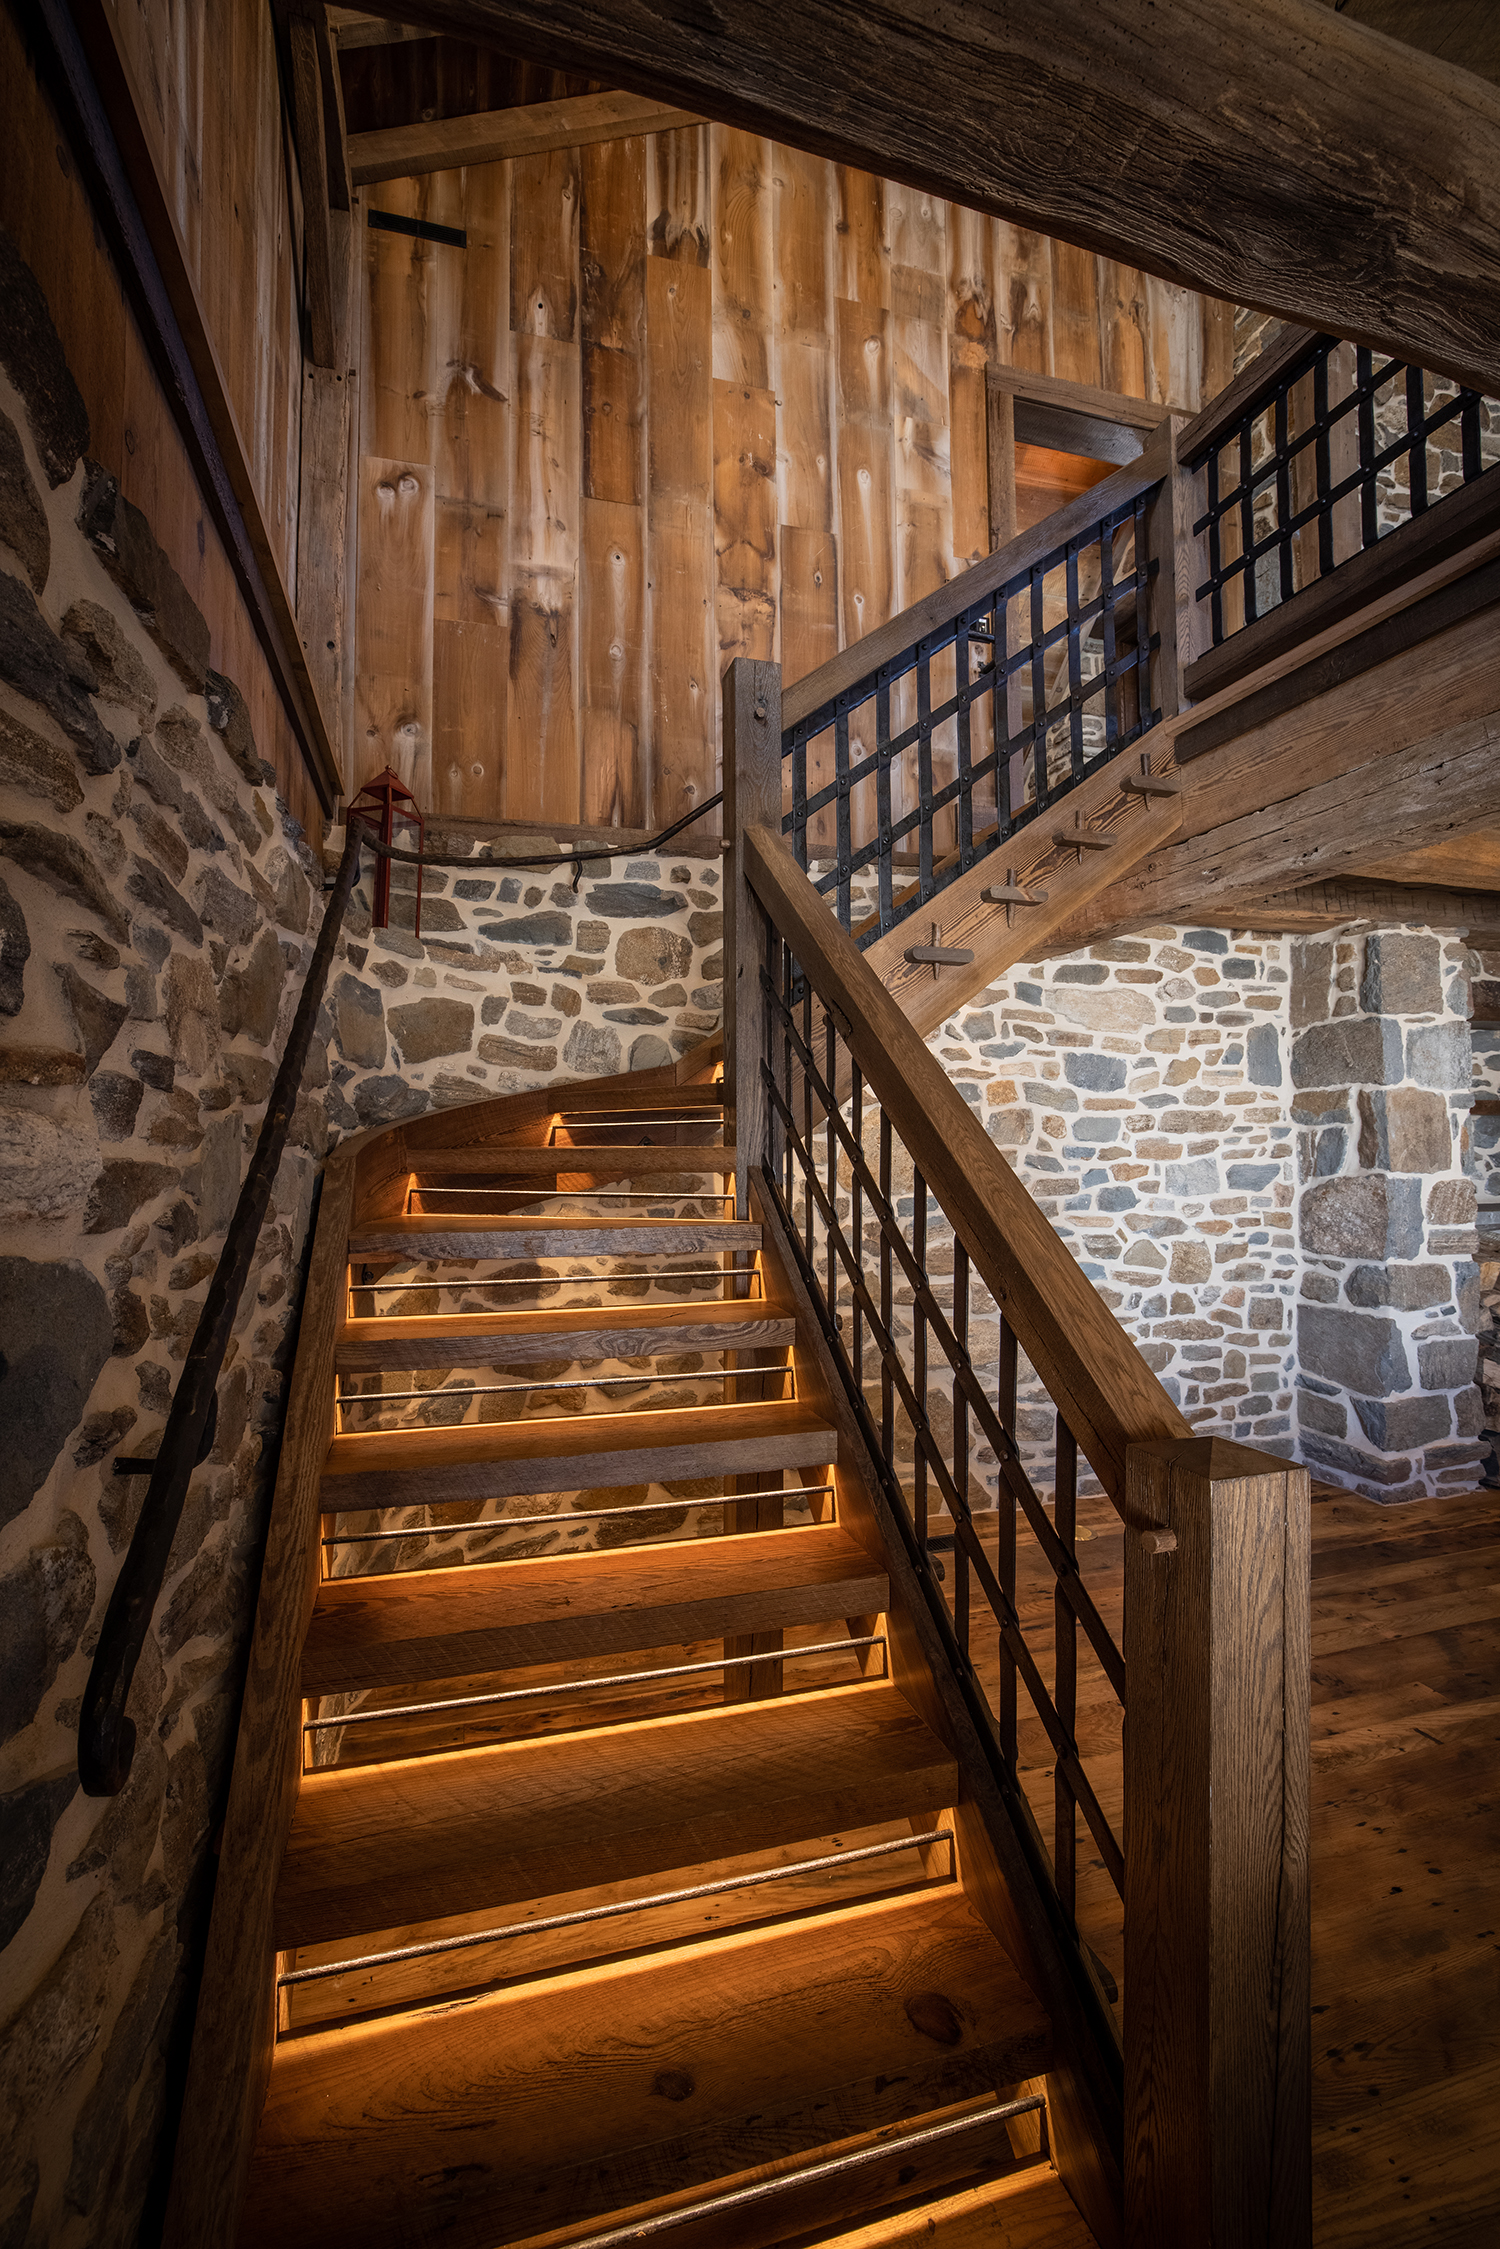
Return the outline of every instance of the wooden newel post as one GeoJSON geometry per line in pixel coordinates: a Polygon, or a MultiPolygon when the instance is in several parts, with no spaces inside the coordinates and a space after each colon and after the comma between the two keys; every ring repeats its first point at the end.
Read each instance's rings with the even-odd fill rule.
{"type": "Polygon", "coordinates": [[[1189,424],[1189,417],[1179,414],[1167,416],[1171,434],[1171,460],[1164,483],[1147,508],[1148,551],[1158,566],[1149,597],[1150,629],[1161,640],[1156,660],[1155,685],[1164,721],[1188,707],[1182,677],[1195,658],[1204,652],[1210,636],[1206,608],[1197,601],[1197,588],[1207,576],[1206,542],[1194,536],[1193,525],[1197,512],[1197,477],[1178,464],[1177,439],[1189,424]]]}
{"type": "Polygon", "coordinates": [[[736,1206],[739,1217],[749,1216],[749,1179],[766,1143],[766,1105],[760,1076],[766,1016],[758,979],[764,951],[761,914],[745,880],[741,839],[747,824],[761,824],[781,832],[781,668],[773,663],[737,657],[729,666],[723,682],[723,756],[724,832],[730,846],[725,861],[725,1027],[726,1133],[737,1149],[736,1206]]]}
{"type": "Polygon", "coordinates": [[[1311,2239],[1309,1879],[1310,1503],[1308,1471],[1217,1438],[1134,1446],[1128,1453],[1126,1499],[1125,2195],[1127,2249],[1308,2249],[1311,2239]]]}

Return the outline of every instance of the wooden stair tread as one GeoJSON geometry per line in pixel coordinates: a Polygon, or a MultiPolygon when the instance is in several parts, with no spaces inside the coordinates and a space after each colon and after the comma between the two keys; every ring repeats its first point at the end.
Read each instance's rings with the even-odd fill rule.
{"type": "Polygon", "coordinates": [[[837,1435],[810,1406],[794,1400],[648,1412],[550,1417],[432,1429],[338,1435],[331,1441],[323,1473],[322,1498],[325,1509],[540,1493],[831,1463],[837,1456],[837,1435]]]}
{"type": "Polygon", "coordinates": [[[506,1257],[531,1260],[545,1257],[674,1255],[697,1251],[754,1251],[761,1245],[759,1223],[732,1219],[595,1217],[447,1216],[420,1215],[367,1221],[350,1232],[350,1258],[387,1256],[453,1258],[506,1257]]]}
{"type": "Polygon", "coordinates": [[[868,2220],[821,2235],[819,2249],[1097,2249],[1096,2240],[1055,2171],[1039,2168],[929,2198],[910,2210],[868,2220]]]}
{"type": "Polygon", "coordinates": [[[523,1364],[533,1359],[555,1362],[562,1341],[575,1359],[641,1357],[663,1352],[787,1347],[794,1341],[795,1323],[791,1313],[759,1298],[742,1298],[702,1304],[593,1306],[531,1311],[350,1319],[343,1327],[335,1361],[341,1371],[468,1363],[453,1356],[454,1345],[491,1356],[523,1364]]]}
{"type": "Polygon", "coordinates": [[[886,1574],[835,1524],[793,1528],[769,1538],[754,1534],[485,1565],[325,1581],[303,1651],[302,1691],[314,1695],[512,1669],[883,1612],[889,1595],[886,1574]]]}
{"type": "Polygon", "coordinates": [[[931,1810],[954,1801],[958,1775],[952,1755],[893,1688],[881,1683],[693,1712],[566,1736],[538,1737],[383,1765],[310,1773],[304,1778],[278,1888],[274,1920],[278,1950],[485,1909],[576,1886],[582,1867],[594,1882],[616,1881],[931,1810]]]}
{"type": "Polygon", "coordinates": [[[643,1173],[688,1173],[731,1174],[736,1170],[737,1150],[722,1144],[684,1147],[655,1143],[631,1144],[624,1141],[573,1147],[566,1144],[511,1149],[449,1149],[412,1153],[408,1168],[417,1177],[457,1173],[478,1176],[490,1171],[504,1175],[551,1175],[559,1172],[588,1174],[632,1167],[643,1173]]]}
{"type": "Polygon", "coordinates": [[[630,2174],[649,2177],[649,2151],[718,2126],[721,2144],[856,2079],[910,2095],[932,2082],[939,2102],[943,2081],[1008,2087],[1049,2067],[1052,2039],[1042,2010],[959,1889],[874,1902],[806,1923],[755,1932],[483,1995],[469,2004],[347,2025],[285,2041],[277,2048],[240,2239],[298,2249],[438,2240],[468,2249],[585,2215],[558,2205],[572,2178],[628,2151],[630,2174]]]}

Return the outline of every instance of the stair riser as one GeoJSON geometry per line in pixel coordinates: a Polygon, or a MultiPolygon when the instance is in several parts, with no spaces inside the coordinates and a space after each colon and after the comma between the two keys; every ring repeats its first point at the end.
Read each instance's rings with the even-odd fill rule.
{"type": "Polygon", "coordinates": [[[563,1350],[579,1362],[613,1358],[653,1357],[687,1352],[791,1348],[796,1335],[793,1321],[744,1319],[728,1323],[688,1323],[670,1327],[598,1327],[522,1335],[477,1323],[473,1335],[358,1339],[341,1343],[336,1363],[340,1373],[375,1372],[406,1368],[455,1367],[504,1361],[507,1365],[555,1364],[563,1350]]]}
{"type": "Polygon", "coordinates": [[[807,1468],[809,1482],[834,1458],[831,1438],[810,1441],[805,1431],[786,1434],[675,1445],[655,1443],[647,1447],[546,1457],[529,1456],[509,1462],[483,1462],[383,1471],[352,1471],[323,1476],[320,1499],[326,1512],[545,1494],[591,1488],[638,1485],[733,1474],[807,1468]]]}
{"type": "MultiPolygon", "coordinates": [[[[388,1845],[382,1875],[371,1880],[368,1861],[356,1867],[343,1852],[308,1852],[298,1867],[296,1894],[277,1900],[276,1949],[340,1941],[363,1933],[495,1908],[576,1887],[584,1868],[591,1883],[602,1884],[665,1874],[686,1864],[733,1856],[744,1846],[744,1823],[735,1808],[694,1818],[690,1837],[678,1818],[610,1835],[581,1835],[565,1846],[528,1850],[515,1820],[499,1810],[488,1833],[468,1830],[461,1863],[444,1860],[435,1841],[424,1850],[420,1837],[407,1852],[388,1845]]],[[[957,1795],[957,1767],[945,1759],[866,1779],[857,1787],[793,1794],[756,1813],[756,1849],[798,1844],[805,1837],[911,1817],[925,1818],[957,1795]]],[[[357,1769],[333,1784],[359,1786],[357,1769]]],[[[315,1776],[307,1786],[328,1786],[315,1776]]]]}
{"type": "Polygon", "coordinates": [[[757,1250],[760,1242],[760,1227],[745,1222],[686,1219],[638,1223],[583,1221],[576,1225],[510,1221],[442,1223],[416,1219],[404,1222],[388,1222],[378,1231],[355,1232],[349,1239],[350,1259],[385,1257],[459,1259],[494,1257],[521,1259],[638,1256],[757,1250]]]}
{"type": "Polygon", "coordinates": [[[881,1572],[859,1578],[680,1605],[635,1608],[612,1615],[593,1615],[516,1628],[416,1638],[342,1654],[312,1652],[304,1667],[303,1692],[308,1695],[341,1693],[441,1679],[482,1676],[541,1664],[568,1663],[648,1649],[667,1649],[707,1640],[884,1613],[889,1585],[881,1572]]]}

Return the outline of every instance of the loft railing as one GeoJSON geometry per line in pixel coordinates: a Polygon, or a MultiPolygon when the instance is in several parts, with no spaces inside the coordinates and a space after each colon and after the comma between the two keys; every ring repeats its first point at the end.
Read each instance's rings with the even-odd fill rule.
{"type": "Polygon", "coordinates": [[[1161,644],[1151,596],[1161,565],[1148,528],[1149,505],[1170,463],[1159,440],[1134,462],[787,690],[783,715],[783,834],[842,924],[867,945],[930,901],[1160,723],[1151,657],[1161,644]]]}
{"type": "Polygon", "coordinates": [[[1009,1817],[1009,1870],[1049,1938],[1041,1983],[1070,1992],[1073,2030],[1089,2049],[1068,2058],[1095,2089],[1101,2172],[1118,2165],[1130,2242],[1220,2240],[1288,2249],[1310,2241],[1307,1852],[1309,1520],[1307,1471],[1220,1441],[1196,1438],[962,1098],[782,841],[779,679],[774,666],[737,661],[725,681],[726,791],[732,826],[728,1063],[742,1209],[757,1201],[805,1291],[891,1545],[905,1553],[947,1671],[973,1726],[957,1754],[981,1762],[1009,1817]],[[1103,1614],[1115,1589],[1090,1569],[1081,1509],[1124,1531],[1123,1634],[1103,1614]],[[1124,1907],[1123,2023],[1093,1950],[1124,1907]]]}

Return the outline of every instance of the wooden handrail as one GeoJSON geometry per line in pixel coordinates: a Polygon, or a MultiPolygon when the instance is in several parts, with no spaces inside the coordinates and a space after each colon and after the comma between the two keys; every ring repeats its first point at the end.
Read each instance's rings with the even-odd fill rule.
{"type": "Polygon", "coordinates": [[[772,829],[752,821],[736,839],[745,877],[780,935],[791,947],[818,998],[834,1014],[841,1036],[965,1247],[1107,1492],[1123,1499],[1127,1450],[1131,1445],[1190,1436],[1190,1428],[924,1043],[772,829]]]}
{"type": "Polygon", "coordinates": [[[903,655],[916,641],[952,622],[984,597],[1027,571],[1072,538],[1087,532],[1112,510],[1124,506],[1160,482],[1173,466],[1169,432],[1159,428],[1138,458],[955,577],[950,581],[783,690],[782,718],[785,731],[801,725],[836,698],[870,680],[881,666],[903,655]]]}
{"type": "Polygon", "coordinates": [[[1232,431],[1263,392],[1272,395],[1284,372],[1318,340],[1318,331],[1287,323],[1282,325],[1257,357],[1250,361],[1220,394],[1179,432],[1177,456],[1182,463],[1196,463],[1221,439],[1232,431]]]}

